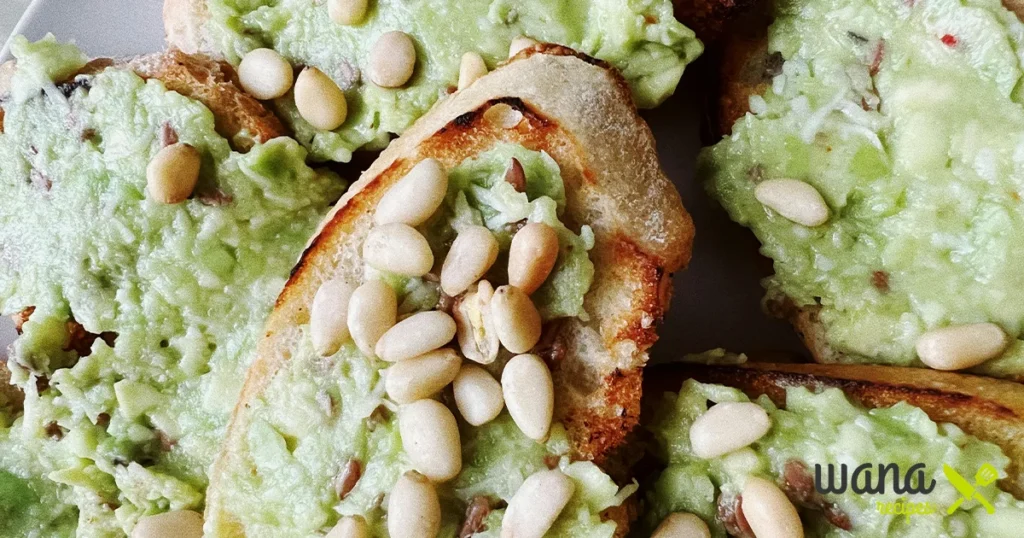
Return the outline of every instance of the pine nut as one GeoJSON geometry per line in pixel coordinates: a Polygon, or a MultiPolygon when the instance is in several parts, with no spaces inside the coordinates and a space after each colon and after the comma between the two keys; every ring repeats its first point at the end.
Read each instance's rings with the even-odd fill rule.
{"type": "Polygon", "coordinates": [[[942,370],[961,370],[979,365],[1002,354],[1010,343],[1007,335],[1000,326],[992,323],[978,323],[948,327],[929,331],[919,337],[916,348],[920,360],[933,369],[942,370]]]}
{"type": "Polygon", "coordinates": [[[369,531],[366,523],[364,519],[358,516],[348,516],[342,518],[324,538],[369,538],[369,531]]]}
{"type": "Polygon", "coordinates": [[[804,538],[803,527],[797,511],[785,494],[773,483],[762,478],[751,476],[747,480],[741,494],[741,509],[756,537],[763,538],[804,538]]]}
{"type": "Polygon", "coordinates": [[[414,44],[409,35],[399,31],[392,31],[381,35],[371,49],[369,60],[369,76],[372,82],[378,86],[385,88],[397,88],[403,86],[412,76],[416,62],[416,52],[414,44]]]}
{"type": "Polygon", "coordinates": [[[455,351],[450,349],[440,349],[416,357],[399,362],[387,370],[385,386],[387,393],[391,399],[400,404],[404,404],[427,398],[439,392],[456,378],[461,364],[461,359],[455,351]]]}
{"type": "Polygon", "coordinates": [[[556,262],[559,251],[559,243],[557,234],[554,229],[546,224],[537,222],[528,224],[518,231],[512,239],[509,256],[508,272],[510,285],[520,288],[528,295],[534,293],[543,283],[549,275],[556,262]]]}
{"type": "Polygon", "coordinates": [[[399,430],[406,453],[414,469],[436,483],[444,482],[452,479],[461,471],[462,463],[460,435],[455,417],[447,407],[435,400],[427,399],[404,405],[399,409],[399,430]]]}
{"type": "Polygon", "coordinates": [[[513,286],[501,286],[495,292],[491,300],[491,312],[495,329],[500,342],[505,348],[514,353],[524,353],[530,350],[539,341],[542,330],[541,317],[527,294],[520,289],[513,286]]]}
{"type": "Polygon", "coordinates": [[[419,162],[403,177],[392,185],[380,199],[374,214],[374,222],[378,225],[394,223],[402,223],[415,227],[427,221],[436,211],[443,201],[448,189],[448,176],[442,164],[434,158],[428,158],[419,162]]]}
{"type": "Polygon", "coordinates": [[[347,321],[349,303],[354,287],[346,281],[336,278],[323,283],[314,296],[310,310],[310,336],[315,350],[321,356],[333,355],[350,336],[347,321]]]}
{"type": "Polygon", "coordinates": [[[459,232],[448,253],[443,265],[440,278],[442,290],[450,296],[458,296],[487,273],[496,260],[499,252],[498,242],[490,230],[483,226],[471,225],[459,232]]]}
{"type": "Polygon", "coordinates": [[[467,52],[461,58],[457,90],[462,90],[470,85],[478,79],[487,74],[488,70],[484,60],[481,55],[475,52],[467,52]]]}
{"type": "Polygon", "coordinates": [[[141,517],[131,533],[131,538],[201,538],[203,534],[203,518],[199,513],[189,510],[180,510],[141,517]]]}
{"type": "Polygon", "coordinates": [[[375,347],[376,355],[383,360],[390,362],[395,362],[413,358],[439,348],[451,341],[455,334],[456,328],[455,322],[448,314],[438,311],[427,311],[417,313],[399,322],[390,329],[380,338],[375,347]]]}
{"type": "Polygon", "coordinates": [[[363,245],[363,257],[370,266],[378,270],[406,276],[421,276],[429,272],[433,267],[434,259],[429,243],[417,230],[405,224],[394,223],[378,226],[370,230],[363,245]]]}
{"type": "Polygon", "coordinates": [[[457,337],[461,351],[466,358],[481,364],[490,364],[496,359],[500,346],[497,334],[494,328],[490,305],[494,290],[490,283],[484,279],[478,283],[476,292],[467,293],[457,300],[453,312],[457,327],[457,337]]]}
{"type": "Polygon", "coordinates": [[[154,156],[147,166],[147,188],[149,196],[154,201],[165,204],[176,204],[185,200],[191,195],[198,181],[201,164],[201,157],[199,151],[192,146],[184,143],[176,143],[164,147],[154,156]]]}
{"type": "Polygon", "coordinates": [[[501,375],[501,385],[506,405],[513,420],[526,436],[537,441],[546,440],[552,421],[554,401],[554,392],[552,376],[546,364],[537,355],[524,354],[513,357],[506,365],[501,375]]]}
{"type": "Polygon", "coordinates": [[[570,500],[575,490],[575,484],[572,479],[556,469],[539,471],[526,479],[510,501],[502,520],[501,538],[543,538],[570,500]]]}
{"type": "Polygon", "coordinates": [[[670,514],[665,518],[655,531],[651,538],[711,538],[710,531],[706,523],[694,514],[680,512],[670,514]]]}
{"type": "Polygon", "coordinates": [[[510,59],[516,56],[521,51],[539,44],[538,40],[523,36],[518,36],[511,41],[508,58],[510,59]]]}
{"type": "Polygon", "coordinates": [[[701,458],[709,459],[726,454],[747,446],[764,436],[771,427],[771,422],[765,410],[757,404],[748,402],[722,402],[713,406],[695,420],[690,427],[690,443],[694,454],[701,458]]]}
{"type": "Polygon", "coordinates": [[[387,511],[387,527],[390,538],[435,538],[441,527],[441,509],[438,496],[434,485],[418,472],[406,472],[396,483],[390,492],[387,511]]]}
{"type": "Polygon", "coordinates": [[[363,21],[367,12],[368,4],[368,0],[328,0],[328,13],[331,20],[338,24],[347,26],[356,25],[363,21]]]}
{"type": "Polygon", "coordinates": [[[306,67],[300,74],[295,82],[294,91],[295,104],[302,118],[315,128],[324,131],[331,131],[341,126],[347,117],[347,103],[344,93],[334,81],[318,69],[314,67],[306,67]]]}
{"type": "Polygon", "coordinates": [[[824,224],[829,218],[829,208],[822,196],[814,186],[799,180],[782,178],[763,181],[754,189],[754,196],[759,202],[775,211],[787,219],[805,226],[812,227],[824,224]]]}
{"type": "Polygon", "coordinates": [[[510,129],[515,127],[521,123],[524,117],[523,113],[507,104],[503,103],[498,103],[488,108],[483,115],[484,121],[492,126],[504,129],[510,129]]]}
{"type": "Polygon", "coordinates": [[[375,357],[374,349],[381,336],[397,323],[397,296],[393,288],[380,280],[372,280],[361,285],[353,293],[349,301],[348,312],[348,327],[352,337],[361,352],[368,357],[375,357]]]}
{"type": "Polygon", "coordinates": [[[239,65],[238,70],[239,81],[243,89],[257,99],[264,100],[276,99],[286,94],[293,84],[294,80],[293,68],[290,63],[274,50],[266,48],[258,48],[245,55],[239,65]]]}
{"type": "Polygon", "coordinates": [[[453,392],[457,407],[466,422],[473,426],[480,426],[496,418],[504,407],[504,403],[501,384],[484,369],[472,364],[463,364],[453,383],[453,392]]]}

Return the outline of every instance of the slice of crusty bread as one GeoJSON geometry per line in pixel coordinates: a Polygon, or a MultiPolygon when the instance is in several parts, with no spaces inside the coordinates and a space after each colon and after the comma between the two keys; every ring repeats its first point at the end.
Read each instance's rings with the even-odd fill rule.
{"type": "Polygon", "coordinates": [[[804,386],[814,389],[832,387],[840,388],[850,397],[869,408],[890,406],[903,401],[920,408],[934,421],[954,424],[970,434],[1000,446],[1011,461],[1007,477],[1000,482],[1001,488],[1024,500],[1024,385],[1013,382],[969,375],[920,369],[871,365],[834,365],[749,363],[739,366],[712,366],[680,363],[656,367],[645,378],[644,389],[650,394],[660,394],[666,391],[677,391],[685,379],[692,378],[702,382],[728,385],[742,390],[752,397],[766,394],[778,405],[785,406],[785,387],[804,386]]]}
{"type": "MultiPolygon", "coordinates": [[[[253,140],[264,141],[287,134],[280,121],[259,102],[246,94],[235,84],[236,74],[231,66],[202,55],[190,55],[175,50],[137,57],[117,60],[101,58],[91,61],[76,74],[92,74],[108,67],[131,69],[144,79],[159,79],[168,89],[203,103],[213,113],[219,134],[228,139],[236,149],[244,150],[250,148],[253,140]]],[[[0,361],[0,399],[20,403],[23,397],[19,389],[9,384],[10,375],[5,361],[0,361]]],[[[16,70],[16,61],[0,63],[0,103],[10,92],[12,78],[16,70]]],[[[30,307],[13,315],[23,317],[17,325],[25,321],[34,309],[30,307]]],[[[4,109],[0,105],[0,133],[3,132],[4,109]]],[[[75,349],[75,342],[67,342],[66,349],[75,349]]]]}
{"type": "MultiPolygon", "coordinates": [[[[76,74],[92,74],[109,67],[129,69],[145,79],[158,79],[170,90],[201,102],[214,114],[217,132],[232,142],[236,149],[247,150],[254,140],[262,142],[285,135],[286,131],[278,118],[258,101],[242,91],[238,85],[235,70],[228,64],[201,54],[187,54],[174,49],[165,52],[124,59],[99,58],[91,61],[76,74]]],[[[14,60],[0,65],[0,97],[10,92],[10,83],[16,69],[14,60]]],[[[0,111],[0,132],[2,132],[2,111],[0,111]]]]}
{"type": "MultiPolygon", "coordinates": [[[[730,31],[723,39],[717,84],[717,102],[711,130],[717,137],[730,135],[734,124],[749,112],[749,98],[754,95],[760,95],[767,91],[774,76],[780,73],[783,61],[781,54],[769,51],[767,30],[772,21],[770,1],[764,1],[747,11],[730,27],[730,31]]],[[[768,312],[774,316],[787,320],[794,328],[816,362],[828,364],[855,362],[864,362],[863,358],[850,356],[833,348],[828,342],[826,331],[820,320],[820,305],[798,305],[791,298],[774,299],[766,305],[768,312]]],[[[1024,0],[1004,0],[1002,5],[1020,17],[1024,16],[1024,0]]],[[[1005,378],[1024,383],[1024,373],[1005,378]]]]}
{"type": "Polygon", "coordinates": [[[223,449],[212,471],[207,511],[221,521],[232,520],[218,493],[223,470],[244,458],[244,440],[251,420],[248,409],[289,357],[309,320],[309,306],[318,287],[329,278],[342,277],[357,283],[363,275],[360,247],[372,224],[373,211],[384,192],[423,158],[434,157],[450,168],[504,140],[549,153],[560,166],[567,193],[566,219],[571,227],[586,223],[593,228],[597,244],[590,254],[596,268],[594,283],[584,300],[590,321],[574,319],[562,321],[558,337],[566,351],[563,359],[551,365],[556,389],[555,419],[566,424],[575,458],[602,461],[638,422],[642,367],[647,360],[647,350],[656,339],[655,328],[668,307],[672,273],[688,263],[694,227],[676,191],[659,167],[652,134],[636,112],[624,79],[604,64],[559,46],[541,45],[525,51],[469,87],[442,101],[389,146],[324,220],[275,305],[232,418],[223,449]],[[523,116],[516,126],[504,129],[488,112],[502,110],[523,116]]]}
{"type": "MultiPolygon", "coordinates": [[[[166,40],[172,46],[189,53],[202,52],[211,53],[216,50],[215,45],[207,27],[210,16],[207,0],[165,0],[162,11],[166,40]]],[[[728,35],[729,22],[755,4],[758,0],[673,0],[675,18],[693,30],[702,41],[713,41],[728,35]]]]}

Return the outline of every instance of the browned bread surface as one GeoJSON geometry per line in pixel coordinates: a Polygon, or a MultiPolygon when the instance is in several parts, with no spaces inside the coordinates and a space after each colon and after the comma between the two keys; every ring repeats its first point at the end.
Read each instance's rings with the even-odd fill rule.
{"type": "Polygon", "coordinates": [[[840,388],[851,398],[870,408],[890,406],[902,401],[922,409],[933,421],[952,423],[974,436],[999,445],[1011,461],[1006,478],[1000,482],[1001,488],[1024,500],[1024,385],[1013,382],[961,374],[920,369],[869,365],[835,365],[748,363],[741,366],[711,366],[680,363],[653,368],[645,381],[645,390],[652,394],[678,390],[684,380],[692,378],[702,382],[726,385],[740,389],[753,397],[766,394],[779,406],[785,406],[785,387],[803,386],[815,389],[831,387],[840,388]]]}
{"type": "Polygon", "coordinates": [[[249,138],[263,142],[287,133],[280,120],[257,100],[242,91],[237,83],[237,76],[233,68],[225,62],[220,62],[201,54],[189,54],[173,49],[166,52],[138,57],[123,63],[142,77],[160,79],[168,89],[203,103],[214,115],[217,132],[245,151],[252,145],[249,138]]]}
{"type": "Polygon", "coordinates": [[[308,306],[321,283],[336,276],[359,282],[363,268],[359,247],[370,228],[375,207],[383,193],[423,158],[433,157],[449,168],[504,141],[547,152],[560,166],[567,196],[566,220],[571,229],[585,223],[594,229],[596,244],[590,255],[596,270],[593,286],[584,299],[590,321],[562,320],[557,337],[565,354],[551,363],[556,389],[556,419],[567,425],[574,458],[602,461],[638,422],[642,366],[669,301],[671,273],[683,267],[689,260],[694,227],[674,188],[660,169],[649,129],[637,115],[624,79],[605,65],[563,47],[543,45],[525,51],[469,87],[442,101],[387,148],[324,220],[278,300],[232,418],[225,447],[213,470],[207,510],[224,514],[217,491],[221,473],[218,469],[241,457],[249,419],[246,404],[258,396],[290,356],[291,347],[309,318],[308,306]],[[502,113],[523,116],[513,127],[504,127],[494,118],[502,113]]]}
{"type": "MultiPolygon", "coordinates": [[[[252,146],[252,140],[263,142],[287,133],[278,118],[258,101],[243,92],[237,84],[237,77],[233,68],[225,62],[220,62],[201,54],[187,54],[177,50],[170,50],[165,52],[118,60],[103,58],[93,59],[78,74],[95,73],[105,68],[113,66],[132,70],[144,79],[158,79],[170,90],[203,103],[213,113],[218,133],[228,139],[237,149],[246,150],[252,146]]],[[[9,92],[10,81],[16,69],[14,60],[0,64],[0,96],[9,92]]],[[[0,133],[2,130],[2,109],[0,109],[0,133]]]]}

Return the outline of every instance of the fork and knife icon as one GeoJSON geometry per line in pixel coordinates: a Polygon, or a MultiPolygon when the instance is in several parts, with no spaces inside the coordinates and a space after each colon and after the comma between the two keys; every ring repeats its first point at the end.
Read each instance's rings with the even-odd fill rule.
{"type": "Polygon", "coordinates": [[[998,479],[998,471],[993,465],[986,463],[980,467],[975,476],[975,481],[973,485],[948,464],[944,464],[943,471],[949,481],[962,496],[949,507],[947,514],[952,514],[965,502],[973,499],[979,502],[989,514],[993,514],[995,509],[988,500],[977,491],[978,487],[988,486],[998,479]]]}

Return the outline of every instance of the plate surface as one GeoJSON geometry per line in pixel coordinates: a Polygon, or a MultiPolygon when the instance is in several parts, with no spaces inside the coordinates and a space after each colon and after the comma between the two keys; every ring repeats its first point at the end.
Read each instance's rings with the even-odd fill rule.
{"type": "MultiPolygon", "coordinates": [[[[653,360],[660,362],[717,347],[739,352],[793,352],[807,355],[787,323],[766,318],[759,303],[763,292],[760,282],[769,266],[757,252],[757,243],[750,232],[731,222],[723,211],[694,180],[694,161],[700,146],[699,136],[700,114],[696,88],[704,75],[699,65],[688,70],[676,95],[656,110],[643,113],[656,137],[661,164],[681,192],[684,203],[694,218],[697,231],[693,260],[689,268],[674,277],[675,290],[671,310],[660,331],[660,339],[652,351],[653,360]]],[[[73,40],[91,56],[124,56],[156,51],[164,47],[160,0],[34,0],[15,31],[35,40],[51,32],[62,40],[73,40]]],[[[0,331],[0,349],[5,349],[11,331],[9,321],[0,331]]],[[[0,59],[7,55],[6,45],[0,59]]]]}

